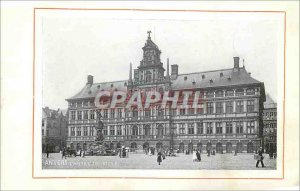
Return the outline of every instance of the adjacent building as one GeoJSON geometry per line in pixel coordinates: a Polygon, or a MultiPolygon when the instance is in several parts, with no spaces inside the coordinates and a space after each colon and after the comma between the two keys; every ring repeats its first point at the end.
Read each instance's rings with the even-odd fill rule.
{"type": "Polygon", "coordinates": [[[277,103],[267,94],[266,98],[266,102],[264,103],[263,118],[264,129],[263,133],[264,141],[264,146],[266,153],[277,153],[277,103]]]}
{"type": "Polygon", "coordinates": [[[265,91],[263,83],[253,78],[244,66],[240,66],[240,57],[234,57],[233,62],[224,65],[228,69],[223,69],[182,74],[179,73],[179,65],[171,64],[171,69],[169,73],[169,58],[166,70],[160,58],[161,52],[157,45],[153,42],[149,33],[148,38],[143,48],[143,58],[136,69],[132,70],[130,63],[129,79],[121,81],[94,83],[93,76],[89,75],[83,88],[75,95],[67,99],[68,103],[68,131],[67,146],[73,149],[89,149],[94,142],[96,134],[96,117],[95,96],[101,91],[113,91],[117,90],[129,92],[140,91],[149,91],[153,90],[163,92],[168,90],[175,91],[191,90],[201,92],[201,107],[197,109],[191,108],[181,108],[173,109],[169,107],[165,108],[155,105],[149,109],[141,110],[133,108],[127,109],[123,106],[101,110],[104,127],[105,143],[107,147],[118,148],[122,145],[135,149],[141,150],[149,147],[162,148],[172,148],[183,152],[187,150],[198,149],[204,152],[208,149],[214,149],[218,152],[233,152],[236,148],[237,152],[253,152],[263,145],[263,124],[262,117],[265,98],[265,91]]]}
{"type": "Polygon", "coordinates": [[[66,112],[63,111],[59,109],[57,110],[49,109],[49,107],[46,107],[42,109],[42,151],[46,153],[46,148],[49,149],[49,152],[59,152],[59,151],[62,147],[66,146],[67,132],[67,125],[68,119],[66,116],[66,112]]]}

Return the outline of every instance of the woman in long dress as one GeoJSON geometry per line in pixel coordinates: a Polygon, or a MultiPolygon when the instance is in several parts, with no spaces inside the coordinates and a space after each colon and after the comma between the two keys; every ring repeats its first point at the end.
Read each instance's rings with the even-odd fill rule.
{"type": "Polygon", "coordinates": [[[193,162],[196,161],[197,161],[197,157],[195,149],[194,148],[192,156],[193,162]]]}
{"type": "Polygon", "coordinates": [[[157,155],[157,161],[159,165],[160,165],[160,164],[162,161],[162,155],[160,151],[159,151],[157,155]]]}

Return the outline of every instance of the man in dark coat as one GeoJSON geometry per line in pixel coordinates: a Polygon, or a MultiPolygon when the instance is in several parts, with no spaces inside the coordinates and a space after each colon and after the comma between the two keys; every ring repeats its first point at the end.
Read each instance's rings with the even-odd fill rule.
{"type": "Polygon", "coordinates": [[[258,159],[256,165],[257,169],[260,161],[262,165],[262,169],[263,168],[265,167],[263,161],[263,153],[262,148],[261,146],[258,152],[259,157],[260,155],[259,161],[258,159]]]}
{"type": "Polygon", "coordinates": [[[157,155],[157,161],[159,165],[160,165],[160,164],[162,161],[162,155],[160,151],[159,151],[157,155]]]}
{"type": "Polygon", "coordinates": [[[197,159],[200,163],[201,159],[201,156],[199,151],[197,149],[196,153],[197,159]]]}

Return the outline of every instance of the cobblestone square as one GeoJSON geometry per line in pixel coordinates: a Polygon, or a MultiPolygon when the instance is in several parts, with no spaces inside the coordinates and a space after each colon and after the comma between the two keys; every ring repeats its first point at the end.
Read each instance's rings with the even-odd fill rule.
{"type": "Polygon", "coordinates": [[[258,169],[255,167],[256,161],[253,156],[255,154],[239,153],[236,157],[232,154],[220,154],[212,155],[209,157],[205,154],[201,154],[202,162],[192,162],[192,155],[179,154],[175,157],[166,157],[166,159],[162,161],[161,165],[158,165],[157,160],[157,156],[151,156],[143,154],[129,153],[129,158],[119,158],[119,156],[87,156],[83,158],[79,157],[67,157],[67,159],[61,159],[61,155],[58,153],[51,153],[47,159],[45,155],[43,155],[42,165],[43,169],[188,169],[193,170],[197,169],[222,170],[276,170],[276,159],[270,159],[266,154],[264,160],[265,168],[262,168],[260,164],[258,169]]]}

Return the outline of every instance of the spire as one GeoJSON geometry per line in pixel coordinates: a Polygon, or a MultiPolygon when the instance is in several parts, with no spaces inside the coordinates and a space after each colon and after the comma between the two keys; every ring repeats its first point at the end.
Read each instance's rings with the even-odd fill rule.
{"type": "Polygon", "coordinates": [[[167,58],[167,77],[169,77],[169,58],[167,58]]]}
{"type": "Polygon", "coordinates": [[[130,63],[130,67],[129,76],[129,80],[132,81],[132,63],[130,63]]]}
{"type": "Polygon", "coordinates": [[[147,31],[148,35],[148,40],[151,40],[151,35],[150,37],[151,31],[149,31],[151,30],[147,31]]]}

